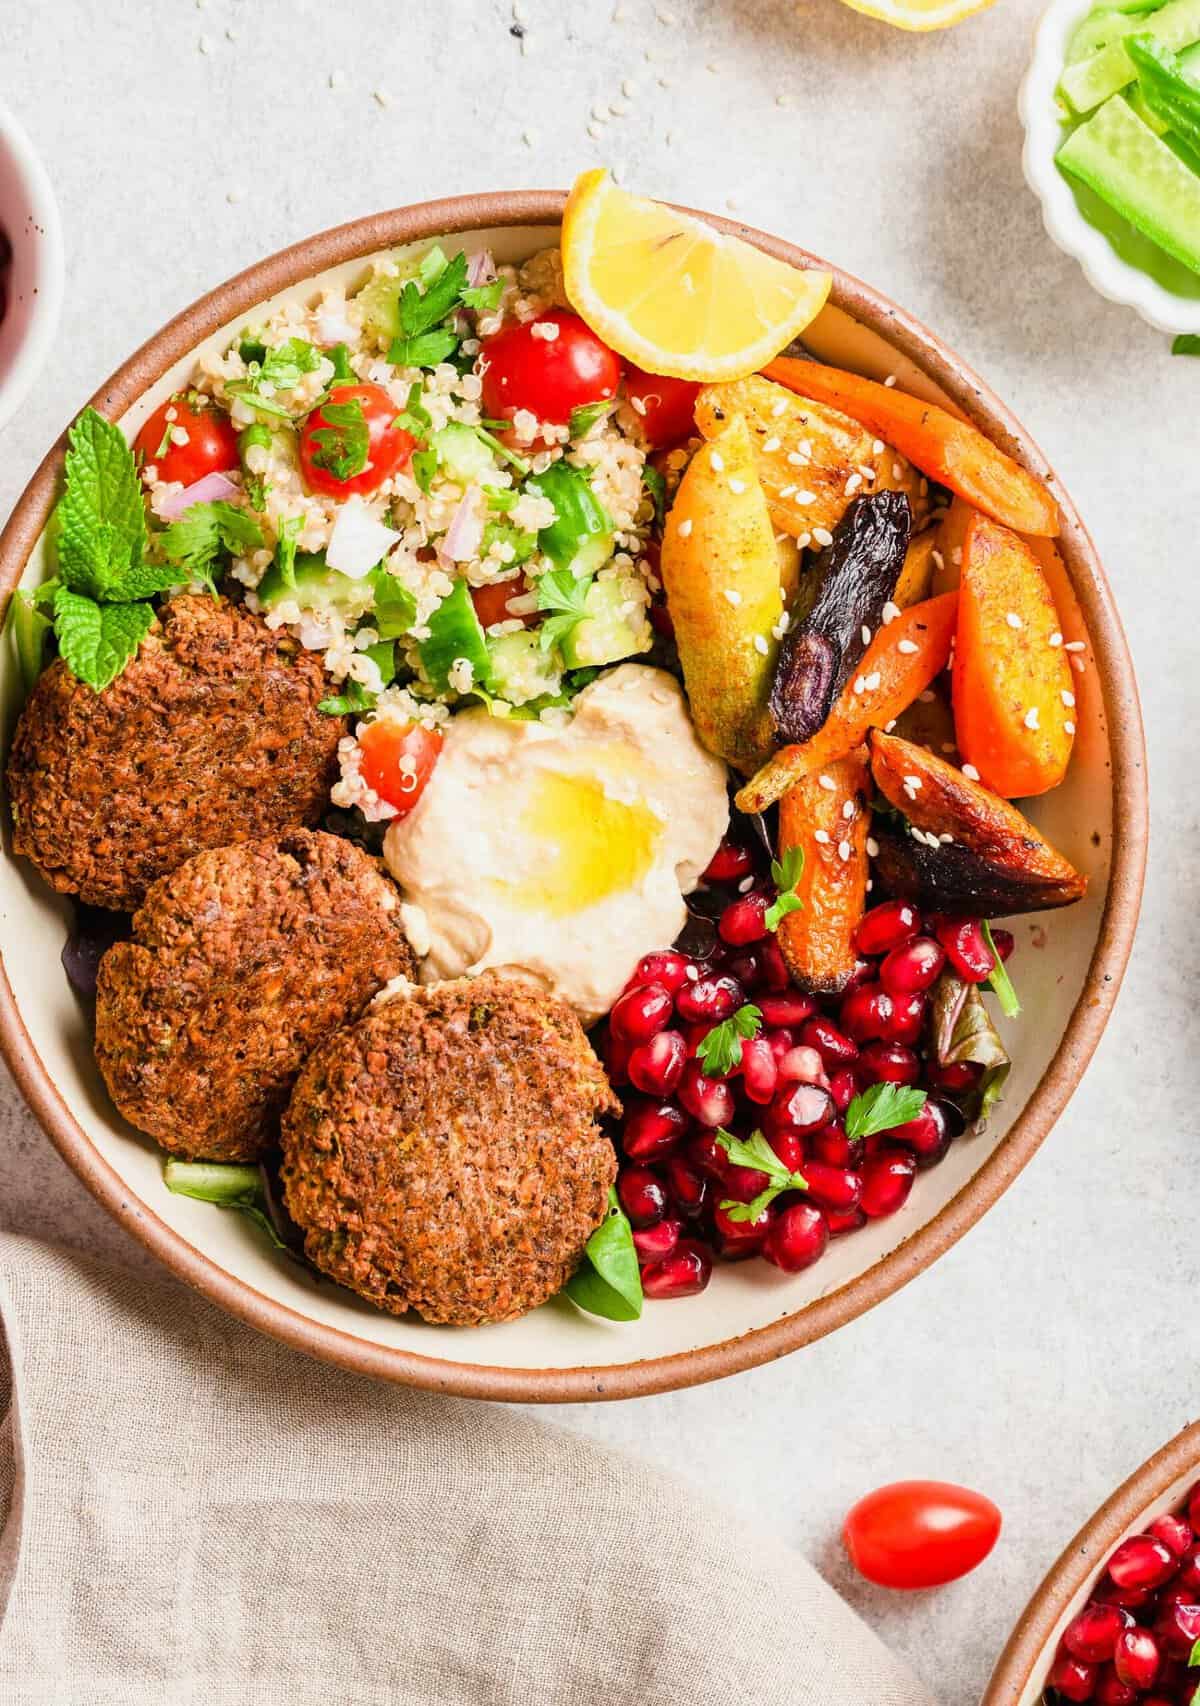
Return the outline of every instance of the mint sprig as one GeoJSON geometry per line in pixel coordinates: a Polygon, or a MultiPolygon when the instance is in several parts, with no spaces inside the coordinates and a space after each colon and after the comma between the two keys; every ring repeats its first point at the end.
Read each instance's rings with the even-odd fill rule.
{"type": "Polygon", "coordinates": [[[758,1035],[762,1022],[762,1010],[753,1004],[745,1004],[727,1019],[714,1026],[699,1043],[696,1053],[707,1073],[720,1078],[732,1071],[740,1061],[742,1040],[753,1038],[758,1035]]]}
{"type": "Polygon", "coordinates": [[[796,846],[786,850],[781,860],[771,860],[771,877],[777,889],[777,899],[767,910],[764,920],[769,931],[775,932],[786,915],[803,908],[803,902],[795,891],[805,868],[805,853],[802,847],[796,846]]]}
{"type": "Polygon", "coordinates": [[[153,606],[148,602],[127,602],[104,604],[60,585],[55,596],[54,625],[61,656],[75,676],[98,691],[106,687],[124,671],[154,620],[153,606]]]}
{"type": "Polygon", "coordinates": [[[846,1111],[845,1128],[847,1137],[855,1141],[906,1124],[920,1113],[927,1099],[926,1091],[888,1082],[882,1082],[873,1085],[852,1099],[846,1111]]]}
{"type": "Polygon", "coordinates": [[[742,1141],[724,1129],[719,1129],[715,1134],[717,1142],[735,1165],[767,1174],[769,1184],[748,1203],[726,1200],[719,1204],[733,1222],[753,1223],[776,1198],[785,1192],[807,1190],[809,1185],[801,1173],[790,1170],[780,1159],[760,1131],[754,1131],[748,1140],[742,1141]]]}

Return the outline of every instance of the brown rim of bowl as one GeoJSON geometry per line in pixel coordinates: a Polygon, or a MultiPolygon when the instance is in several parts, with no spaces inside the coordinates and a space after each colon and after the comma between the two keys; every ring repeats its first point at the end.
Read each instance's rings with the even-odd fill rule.
{"type": "MultiPolygon", "coordinates": [[[[1114,830],[1111,875],[1095,954],[1059,1048],[1024,1110],[996,1151],[937,1215],[865,1274],[789,1316],[725,1342],[663,1357],[592,1368],[516,1369],[437,1359],[379,1345],[313,1321],[229,1275],[138,1201],[79,1126],[33,1048],[5,973],[0,979],[0,1047],[27,1102],[68,1165],[107,1210],[174,1273],[235,1316],[306,1353],[350,1370],[448,1394],[514,1402],[568,1402],[641,1396],[703,1383],[776,1359],[841,1327],[896,1291],[948,1250],[1000,1196],[1038,1148],[1063,1110],[1098,1043],[1125,972],[1138,915],[1146,859],[1147,809],[1144,738],[1133,668],[1113,598],[1094,546],[1042,452],[994,394],[922,324],[860,281],[792,244],[720,217],[702,214],[708,222],[793,265],[831,270],[833,301],[913,360],[991,438],[1051,486],[1063,514],[1061,545],[1086,620],[1102,684],[1111,755],[1114,830]]],[[[239,274],[178,315],[126,361],[89,401],[102,413],[117,419],[176,361],[217,328],[281,290],[336,264],[394,246],[475,229],[559,223],[566,200],[560,191],[514,191],[454,197],[370,216],[303,240],[239,274]]],[[[53,507],[65,439],[60,439],[36,471],[0,537],[0,591],[5,607],[53,507]]]]}
{"type": "Polygon", "coordinates": [[[1144,1513],[1179,1479],[1200,1468],[1200,1422],[1189,1425],[1130,1476],[1086,1522],[1062,1552],[1032,1596],[1003,1651],[988,1685],[980,1706],[1016,1706],[1029,1683],[1064,1610],[1097,1567],[1105,1561],[1125,1531],[1137,1528],[1144,1513]]]}

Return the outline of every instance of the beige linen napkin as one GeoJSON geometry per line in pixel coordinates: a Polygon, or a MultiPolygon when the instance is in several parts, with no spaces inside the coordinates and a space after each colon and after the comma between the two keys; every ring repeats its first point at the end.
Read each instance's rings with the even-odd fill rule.
{"type": "Polygon", "coordinates": [[[12,1371],[0,1374],[0,1610],[1,1706],[543,1706],[800,1706],[932,1706],[929,1695],[801,1558],[759,1536],[655,1471],[502,1409],[389,1388],[309,1362],[234,1322],[179,1285],[146,1281],[21,1239],[0,1236],[0,1317],[12,1371]]]}

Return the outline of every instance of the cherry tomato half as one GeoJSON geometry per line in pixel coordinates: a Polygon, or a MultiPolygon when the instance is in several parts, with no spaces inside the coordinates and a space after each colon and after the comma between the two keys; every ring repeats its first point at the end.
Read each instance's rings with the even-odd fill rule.
{"type": "MultiPolygon", "coordinates": [[[[481,626],[486,629],[498,623],[515,619],[514,613],[508,609],[508,601],[529,592],[528,581],[521,575],[501,582],[491,583],[469,589],[476,615],[481,626]]],[[[533,617],[521,617],[528,624],[533,617]]]]}
{"type": "Polygon", "coordinates": [[[160,479],[190,485],[211,473],[232,471],[239,467],[238,432],[227,416],[216,407],[193,407],[183,394],[177,394],[164,403],[148,418],[135,439],[134,449],[142,454],[143,464],[155,465],[160,479]],[[171,435],[177,429],[186,434],[186,443],[175,443],[171,435]]]}
{"type": "Polygon", "coordinates": [[[556,307],[526,324],[512,323],[485,341],[483,349],[482,401],[487,417],[511,419],[518,410],[530,411],[538,420],[560,425],[568,423],[573,410],[593,402],[612,399],[622,376],[620,358],[592,332],[579,316],[556,307]],[[537,328],[556,328],[549,338],[537,328]]]}
{"type": "Polygon", "coordinates": [[[638,416],[647,442],[652,450],[671,448],[685,440],[696,430],[694,417],[695,401],[700,389],[698,383],[671,377],[653,375],[628,365],[625,377],[626,394],[634,411],[638,416]]]}
{"type": "Polygon", "coordinates": [[[366,727],[359,738],[361,775],[368,786],[383,800],[394,807],[400,816],[405,816],[414,808],[433,772],[443,745],[443,733],[418,723],[406,723],[382,717],[366,727]]]}
{"type": "Polygon", "coordinates": [[[300,462],[309,489],[338,497],[373,491],[409,462],[416,441],[410,433],[395,424],[398,408],[383,386],[367,383],[334,385],[324,400],[306,417],[300,438],[300,462]]]}
{"type": "Polygon", "coordinates": [[[910,1590],[942,1585],[969,1573],[987,1557],[999,1536],[1002,1518],[999,1509],[984,1496],[956,1485],[932,1481],[908,1481],[886,1485],[865,1496],[851,1509],[844,1523],[843,1538],[852,1563],[865,1578],[879,1586],[910,1590]]]}

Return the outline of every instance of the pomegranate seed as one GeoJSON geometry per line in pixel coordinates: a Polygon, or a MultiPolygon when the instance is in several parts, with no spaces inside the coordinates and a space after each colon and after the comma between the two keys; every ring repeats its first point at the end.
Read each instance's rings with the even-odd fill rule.
{"type": "Polygon", "coordinates": [[[945,951],[953,967],[969,983],[982,983],[990,976],[995,964],[995,959],[983,935],[982,923],[979,919],[939,917],[933,924],[933,933],[945,951]]]}
{"type": "Polygon", "coordinates": [[[826,1216],[830,1237],[837,1236],[860,1229],[867,1224],[867,1218],[860,1208],[844,1213],[828,1210],[826,1216]]]}
{"type": "Polygon", "coordinates": [[[824,1216],[815,1205],[806,1201],[798,1201],[785,1208],[775,1216],[766,1234],[762,1252],[765,1259],[785,1272],[796,1273],[810,1266],[820,1258],[828,1245],[829,1229],[824,1216]]]}
{"type": "Polygon", "coordinates": [[[854,931],[854,944],[859,953],[869,956],[883,955],[911,940],[919,932],[920,922],[916,908],[908,901],[892,900],[875,907],[866,913],[854,931]]]}
{"type": "Polygon", "coordinates": [[[1183,1565],[1176,1579],[1177,1585],[1191,1590],[1200,1589],[1200,1542],[1193,1542],[1184,1557],[1183,1565]]]}
{"type": "Polygon", "coordinates": [[[964,1093],[975,1089],[981,1080],[983,1069],[980,1064],[973,1062],[954,1062],[941,1067],[931,1067],[928,1073],[928,1081],[932,1087],[943,1089],[952,1094],[964,1093]]]}
{"type": "Polygon", "coordinates": [[[632,1103],[627,1112],[623,1129],[622,1143],[625,1154],[630,1160],[641,1161],[659,1158],[677,1146],[687,1131],[689,1122],[682,1110],[672,1102],[632,1103]]]}
{"type": "Polygon", "coordinates": [[[1098,1706],[1132,1706],[1137,1699],[1137,1690],[1120,1679],[1112,1665],[1107,1665],[1101,1670],[1093,1697],[1098,1706]]]}
{"type": "Polygon", "coordinates": [[[699,1062],[693,1059],[687,1063],[679,1085],[679,1098],[686,1110],[702,1125],[714,1129],[729,1124],[734,1114],[735,1102],[733,1091],[727,1082],[710,1077],[703,1070],[699,1062]]]}
{"type": "Polygon", "coordinates": [[[761,1036],[743,1041],[741,1059],[741,1072],[743,1088],[747,1097],[757,1104],[764,1105],[770,1102],[775,1092],[779,1076],[779,1068],[770,1042],[761,1036]]]}
{"type": "Polygon", "coordinates": [[[1177,1559],[1183,1559],[1192,1548],[1192,1535],[1188,1522],[1180,1516],[1165,1514],[1155,1519],[1149,1526],[1147,1533],[1162,1541],[1177,1559]]]}
{"type": "Polygon", "coordinates": [[[656,984],[664,987],[674,995],[688,978],[688,971],[693,962],[686,955],[673,951],[663,951],[649,954],[642,958],[627,986],[629,990],[656,984]]]}
{"type": "Polygon", "coordinates": [[[887,1082],[905,1085],[915,1085],[920,1077],[920,1061],[912,1049],[901,1044],[881,1041],[875,1041],[866,1045],[861,1056],[860,1069],[867,1077],[869,1082],[887,1082]]]}
{"type": "Polygon", "coordinates": [[[1163,1542],[1152,1535],[1143,1534],[1130,1537],[1119,1545],[1108,1562],[1108,1576],[1119,1587],[1152,1588],[1166,1581],[1174,1572],[1176,1565],[1175,1556],[1163,1542]]]}
{"type": "Polygon", "coordinates": [[[632,1235],[639,1262],[643,1264],[665,1260],[673,1254],[683,1231],[683,1222],[676,1218],[665,1218],[652,1227],[634,1229],[632,1235]]]}
{"type": "Polygon", "coordinates": [[[603,1048],[603,1055],[606,1071],[611,1083],[617,1086],[623,1085],[629,1081],[628,1068],[634,1045],[625,1042],[615,1036],[611,1029],[607,1029],[604,1037],[603,1048]]]}
{"type": "Polygon", "coordinates": [[[635,1087],[653,1096],[667,1096],[677,1087],[683,1072],[687,1055],[686,1040],[679,1031],[665,1030],[633,1049],[628,1061],[628,1075],[635,1087]]]}
{"type": "Polygon", "coordinates": [[[945,951],[934,938],[919,937],[906,944],[891,951],[883,961],[879,973],[881,984],[894,996],[925,991],[936,981],[945,963],[945,951]]]}
{"type": "Polygon", "coordinates": [[[652,984],[629,991],[618,1000],[610,1015],[610,1023],[613,1033],[621,1040],[633,1044],[646,1042],[668,1024],[673,1014],[674,1004],[670,991],[662,984],[652,984]]]}
{"type": "Polygon", "coordinates": [[[803,1173],[808,1185],[808,1194],[819,1206],[838,1212],[847,1212],[857,1208],[862,1197],[863,1183],[861,1176],[854,1171],[811,1159],[804,1166],[803,1173]]]}
{"type": "Polygon", "coordinates": [[[1122,1631],[1116,1642],[1112,1657],[1116,1675],[1124,1682],[1139,1690],[1145,1691],[1153,1687],[1159,1672],[1161,1657],[1157,1642],[1149,1630],[1133,1627],[1122,1631]]]}
{"type": "Polygon", "coordinates": [[[1109,1603],[1132,1609],[1140,1608],[1153,1598],[1154,1590],[1147,1588],[1120,1588],[1110,1581],[1104,1580],[1095,1588],[1093,1598],[1103,1603],[1109,1603]]]}
{"type": "Polygon", "coordinates": [[[858,1059],[859,1051],[856,1044],[826,1018],[818,1015],[805,1022],[800,1033],[800,1041],[808,1046],[814,1047],[821,1055],[828,1071],[850,1065],[858,1059]]]}
{"type": "Polygon", "coordinates": [[[749,850],[728,837],[723,838],[715,854],[702,874],[701,880],[708,883],[724,884],[737,882],[743,879],[753,871],[754,865],[753,858],[749,850]]]}
{"type": "Polygon", "coordinates": [[[691,1240],[681,1240],[671,1256],[642,1270],[643,1293],[651,1299],[670,1299],[696,1295],[705,1289],[711,1276],[712,1260],[710,1253],[703,1245],[691,1240]]]}
{"type": "Polygon", "coordinates": [[[751,892],[732,902],[723,912],[718,925],[718,932],[722,940],[734,946],[743,946],[760,941],[767,935],[766,913],[769,903],[767,896],[760,892],[751,892]]]}
{"type": "Polygon", "coordinates": [[[894,1005],[892,997],[877,983],[867,983],[852,991],[842,1002],[839,1018],[842,1029],[858,1044],[883,1037],[893,1017],[894,1005]]]}
{"type": "Polygon", "coordinates": [[[1168,1604],[1154,1624],[1154,1633],[1160,1644],[1168,1653],[1180,1658],[1187,1658],[1200,1636],[1200,1604],[1186,1602],[1168,1604]]]}
{"type": "Polygon", "coordinates": [[[771,935],[764,940],[758,950],[761,961],[761,974],[764,987],[773,992],[781,992],[788,989],[791,983],[790,972],[775,936],[771,935]]]}
{"type": "Polygon", "coordinates": [[[1200,1538],[1200,1483],[1198,1483],[1189,1496],[1187,1511],[1187,1518],[1194,1534],[1200,1538]]]}
{"type": "Polygon", "coordinates": [[[719,1240],[720,1254],[727,1260],[740,1260],[760,1253],[764,1238],[773,1218],[772,1210],[769,1206],[761,1211],[754,1221],[733,1220],[728,1210],[718,1206],[714,1212],[714,1227],[719,1240]]]}
{"type": "Polygon", "coordinates": [[[991,930],[992,940],[1001,961],[1006,962],[1011,956],[1015,947],[1015,939],[1012,933],[1003,927],[993,926],[991,930]]]}
{"type": "Polygon", "coordinates": [[[777,1062],[778,1076],[784,1083],[816,1083],[823,1087],[827,1085],[822,1058],[816,1049],[803,1045],[797,1045],[788,1050],[777,1062]]]}
{"type": "Polygon", "coordinates": [[[1092,1698],[1098,1677],[1097,1667],[1076,1658],[1069,1653],[1059,1653],[1047,1677],[1048,1685],[1065,1699],[1072,1702],[1086,1702],[1092,1698]]]}
{"type": "Polygon", "coordinates": [[[844,981],[840,994],[844,997],[863,984],[876,978],[878,969],[876,963],[860,957],[856,961],[851,971],[844,981]]]}
{"type": "Polygon", "coordinates": [[[676,1006],[681,1017],[688,1022],[707,1021],[710,1025],[723,1022],[745,1003],[742,986],[732,977],[713,974],[684,984],[677,993],[676,1006]]]}
{"type": "Polygon", "coordinates": [[[809,1083],[796,1083],[780,1089],[770,1103],[768,1118],[774,1130],[802,1135],[818,1130],[829,1123],[834,1114],[832,1097],[823,1087],[809,1083]]]}
{"type": "Polygon", "coordinates": [[[915,1159],[902,1151],[882,1151],[868,1158],[862,1166],[862,1191],[860,1206],[866,1216],[873,1219],[889,1216],[903,1207],[911,1191],[916,1169],[915,1159]]]}
{"type": "Polygon", "coordinates": [[[777,1062],[783,1058],[795,1045],[794,1033],[789,1029],[781,1028],[765,1033],[769,1045],[777,1062]]]}
{"type": "Polygon", "coordinates": [[[685,1218],[696,1218],[705,1206],[709,1193],[710,1180],[682,1156],[670,1156],[664,1165],[671,1197],[685,1218]]]}
{"type": "Polygon", "coordinates": [[[855,1074],[848,1068],[843,1068],[831,1074],[828,1085],[839,1114],[843,1114],[859,1090],[855,1074]]]}
{"type": "Polygon", "coordinates": [[[918,993],[891,995],[893,1006],[892,1016],[885,1026],[882,1036],[884,1041],[903,1044],[913,1044],[920,1038],[926,1011],[926,998],[918,993]]]}
{"type": "Polygon", "coordinates": [[[762,976],[762,965],[759,953],[753,948],[745,948],[741,952],[728,956],[724,962],[724,969],[727,974],[733,977],[746,989],[754,988],[760,981],[762,976]]]}
{"type": "Polygon", "coordinates": [[[723,1181],[729,1165],[728,1158],[712,1129],[695,1133],[686,1146],[686,1154],[696,1168],[713,1179],[723,1181]]]}
{"type": "Polygon", "coordinates": [[[1077,1658],[1093,1664],[1099,1664],[1112,1658],[1120,1635],[1134,1623],[1132,1615],[1119,1606],[1091,1602],[1067,1625],[1062,1638],[1062,1646],[1077,1658]]]}
{"type": "Polygon", "coordinates": [[[850,1166],[856,1158],[858,1146],[848,1138],[840,1120],[834,1120],[810,1137],[808,1141],[813,1158],[830,1166],[844,1168],[850,1166]]]}
{"type": "Polygon", "coordinates": [[[901,1144],[916,1156],[919,1168],[934,1166],[947,1153],[952,1137],[951,1128],[943,1106],[933,1099],[927,1099],[919,1113],[911,1120],[890,1130],[887,1134],[889,1140],[901,1144]]]}
{"type": "Polygon", "coordinates": [[[793,1131],[780,1129],[775,1132],[767,1128],[765,1133],[773,1150],[782,1164],[792,1173],[803,1173],[806,1162],[806,1152],[803,1138],[793,1131]]]}
{"type": "Polygon", "coordinates": [[[761,1171],[731,1163],[727,1167],[721,1182],[724,1197],[743,1204],[752,1202],[771,1182],[767,1175],[761,1171]]]}
{"type": "Polygon", "coordinates": [[[799,1027],[816,1012],[816,1003],[812,998],[797,991],[783,993],[763,995],[758,1003],[765,1027],[772,1030],[781,1027],[799,1027]]]}
{"type": "Polygon", "coordinates": [[[653,1172],[642,1165],[623,1169],[618,1178],[618,1197],[626,1215],[634,1227],[641,1228],[650,1226],[663,1219],[667,1209],[667,1194],[661,1179],[653,1172]]]}

